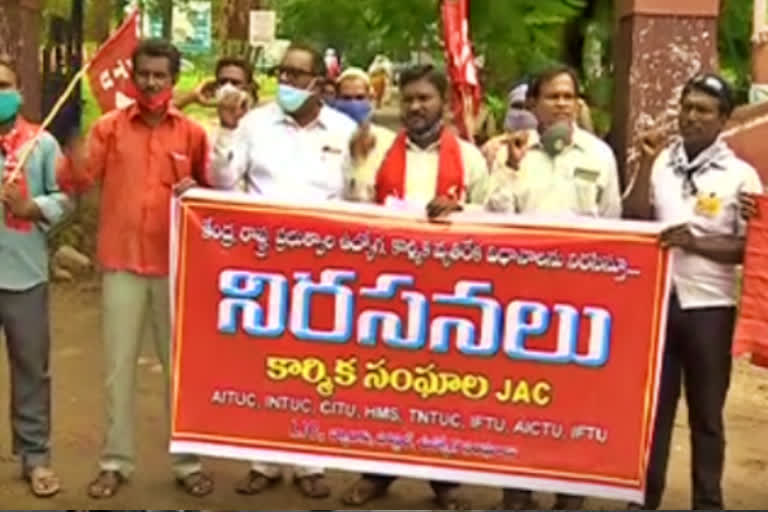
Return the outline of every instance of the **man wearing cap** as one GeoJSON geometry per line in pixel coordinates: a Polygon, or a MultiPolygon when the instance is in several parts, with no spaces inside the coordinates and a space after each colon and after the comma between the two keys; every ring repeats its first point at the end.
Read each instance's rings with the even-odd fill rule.
{"type": "Polygon", "coordinates": [[[371,122],[374,91],[368,74],[360,68],[348,68],[339,77],[337,81],[338,97],[329,104],[338,111],[343,113],[358,124],[358,130],[353,138],[351,152],[359,158],[354,162],[348,161],[345,167],[345,181],[344,200],[369,202],[375,200],[374,182],[378,166],[396,138],[396,133],[388,128],[371,122]]]}
{"type": "MultiPolygon", "coordinates": [[[[492,172],[486,209],[500,213],[560,215],[580,215],[617,218],[621,216],[621,200],[618,183],[617,163],[611,150],[603,141],[577,126],[578,104],[578,81],[575,73],[568,67],[555,67],[538,75],[528,88],[526,104],[532,110],[510,109],[505,124],[507,133],[492,162],[492,172]]],[[[506,510],[529,510],[537,507],[529,490],[505,489],[502,508],[506,510]]],[[[554,509],[582,510],[584,501],[582,497],[558,494],[554,509]]]]}
{"type": "MultiPolygon", "coordinates": [[[[647,476],[647,486],[644,506],[634,505],[636,509],[651,510],[659,508],[663,494],[671,439],[681,388],[684,382],[690,429],[692,457],[692,510],[721,510],[725,508],[721,488],[725,450],[723,412],[731,375],[731,347],[737,300],[737,266],[743,262],[745,225],[739,211],[739,195],[743,193],[761,193],[763,188],[756,170],[734,154],[720,135],[733,109],[732,93],[728,84],[716,74],[702,74],[689,81],[683,89],[679,117],[679,135],[657,156],[646,179],[650,184],[650,199],[645,199],[645,218],[677,224],[662,234],[662,243],[673,250],[672,287],[667,318],[667,330],[653,444],[647,476]]],[[[637,212],[638,197],[648,194],[636,186],[628,200],[637,212]]]]}

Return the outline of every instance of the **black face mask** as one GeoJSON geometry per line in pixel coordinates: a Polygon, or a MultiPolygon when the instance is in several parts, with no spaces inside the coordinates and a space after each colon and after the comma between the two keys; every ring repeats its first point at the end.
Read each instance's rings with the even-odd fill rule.
{"type": "Polygon", "coordinates": [[[408,129],[408,137],[415,143],[419,145],[426,145],[438,139],[442,131],[443,127],[442,119],[438,118],[434,123],[425,129],[417,132],[408,129]]]}

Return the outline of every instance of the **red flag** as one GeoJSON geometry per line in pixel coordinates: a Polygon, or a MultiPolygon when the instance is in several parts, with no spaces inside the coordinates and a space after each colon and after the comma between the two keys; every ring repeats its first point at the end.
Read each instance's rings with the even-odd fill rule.
{"type": "Polygon", "coordinates": [[[469,35],[468,0],[442,0],[442,12],[447,73],[451,81],[452,91],[452,108],[455,122],[462,136],[471,140],[472,136],[472,117],[478,113],[482,94],[478,78],[477,69],[469,35]]]}
{"type": "Polygon", "coordinates": [[[133,52],[139,43],[139,26],[140,16],[137,9],[127,18],[123,24],[97,52],[91,62],[88,73],[91,89],[98,102],[102,112],[106,112],[129,105],[133,100],[126,95],[125,90],[131,78],[132,63],[131,58],[133,52]]]}

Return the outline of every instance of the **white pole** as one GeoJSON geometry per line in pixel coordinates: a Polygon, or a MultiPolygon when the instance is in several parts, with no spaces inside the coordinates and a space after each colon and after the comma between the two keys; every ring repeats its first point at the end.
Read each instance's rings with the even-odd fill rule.
{"type": "Polygon", "coordinates": [[[766,24],[766,18],[768,18],[768,0],[754,0],[753,23],[753,35],[756,36],[765,28],[766,24]]]}

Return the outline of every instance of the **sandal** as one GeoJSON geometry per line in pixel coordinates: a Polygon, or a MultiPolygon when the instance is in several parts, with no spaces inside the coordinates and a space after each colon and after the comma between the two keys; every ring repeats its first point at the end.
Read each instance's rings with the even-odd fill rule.
{"type": "Polygon", "coordinates": [[[380,498],[386,495],[390,484],[388,480],[383,479],[369,478],[364,477],[360,479],[342,495],[342,503],[349,506],[362,506],[373,500],[380,498]]]}
{"type": "Polygon", "coordinates": [[[88,495],[94,499],[104,499],[113,497],[124,483],[125,479],[118,471],[102,470],[92,482],[88,485],[88,495]]]}
{"type": "Polygon", "coordinates": [[[585,499],[584,497],[572,495],[562,494],[558,494],[556,497],[556,501],[551,510],[584,510],[585,499]]]}
{"type": "Polygon", "coordinates": [[[59,493],[61,489],[60,481],[56,475],[50,468],[39,466],[32,469],[27,478],[32,492],[37,498],[49,498],[59,493]]]}
{"type": "Polygon", "coordinates": [[[254,470],[250,470],[245,477],[236,483],[235,487],[236,493],[247,495],[256,495],[273,486],[280,482],[283,476],[279,475],[271,478],[262,473],[254,470]]]}
{"type": "Polygon", "coordinates": [[[209,495],[214,489],[214,483],[212,477],[208,474],[202,471],[197,471],[177,480],[177,484],[183,488],[189,495],[200,498],[209,495]]]}
{"type": "Polygon", "coordinates": [[[505,489],[503,492],[503,498],[501,503],[496,508],[496,510],[539,510],[539,503],[532,497],[532,492],[530,491],[511,489],[505,489]]]}
{"type": "Polygon", "coordinates": [[[323,474],[317,474],[294,478],[294,482],[304,496],[308,498],[319,499],[326,498],[331,495],[331,490],[327,483],[323,474]]]}
{"type": "Polygon", "coordinates": [[[471,510],[471,505],[468,500],[462,497],[458,487],[451,486],[451,487],[442,488],[435,491],[435,502],[440,510],[453,510],[462,511],[471,510]]]}

